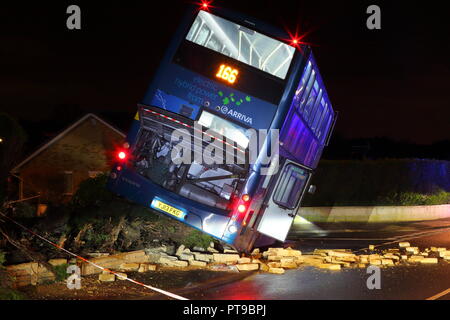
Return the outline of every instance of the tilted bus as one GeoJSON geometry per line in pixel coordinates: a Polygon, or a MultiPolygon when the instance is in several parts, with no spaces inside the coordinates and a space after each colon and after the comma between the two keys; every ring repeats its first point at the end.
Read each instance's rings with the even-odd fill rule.
{"type": "MultiPolygon", "coordinates": [[[[249,251],[262,234],[284,242],[324,148],[328,143],[336,117],[310,47],[297,42],[282,31],[248,17],[223,9],[206,6],[199,8],[191,8],[179,26],[141,103],[123,147],[118,152],[118,161],[112,170],[108,184],[110,190],[130,200],[156,210],[210,235],[242,251],[249,251]],[[214,141],[225,159],[234,159],[233,163],[215,163],[198,156],[208,147],[214,141]],[[181,163],[173,158],[181,144],[192,147],[190,163],[181,163]],[[190,133],[193,139],[174,139],[174,132],[190,133]],[[255,139],[248,132],[268,132],[255,139]],[[258,145],[257,151],[251,148],[256,141],[258,145]],[[278,148],[272,148],[278,142],[278,148]]],[[[217,149],[209,155],[218,155],[217,149]]]]}

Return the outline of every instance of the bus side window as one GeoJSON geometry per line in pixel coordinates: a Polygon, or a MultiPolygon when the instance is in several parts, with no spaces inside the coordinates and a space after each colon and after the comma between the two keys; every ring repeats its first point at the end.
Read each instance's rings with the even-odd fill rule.
{"type": "Polygon", "coordinates": [[[317,80],[314,80],[314,85],[307,99],[306,105],[304,109],[304,118],[307,122],[310,127],[311,123],[311,119],[313,111],[313,107],[316,101],[317,96],[318,94],[318,90],[319,88],[317,80]]]}
{"type": "Polygon", "coordinates": [[[297,205],[304,188],[306,184],[308,175],[306,171],[297,166],[293,164],[287,164],[284,168],[277,187],[273,197],[273,201],[277,204],[283,207],[290,209],[294,209],[297,205]]]}
{"type": "Polygon", "coordinates": [[[315,71],[313,70],[310,77],[309,81],[303,96],[300,103],[300,112],[303,116],[304,114],[306,101],[310,94],[313,84],[315,80],[315,71]]]}

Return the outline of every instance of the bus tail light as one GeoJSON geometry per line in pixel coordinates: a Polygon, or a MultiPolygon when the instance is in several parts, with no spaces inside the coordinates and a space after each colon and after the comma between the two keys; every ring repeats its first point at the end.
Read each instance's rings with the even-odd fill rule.
{"type": "Polygon", "coordinates": [[[244,202],[248,202],[250,200],[250,196],[247,194],[243,194],[245,195],[241,195],[243,196],[241,197],[244,202]]]}
{"type": "Polygon", "coordinates": [[[240,213],[244,213],[247,209],[246,205],[244,204],[239,204],[237,208],[237,211],[240,213]]]}
{"type": "Polygon", "coordinates": [[[126,152],[124,151],[120,151],[117,153],[117,157],[120,161],[124,161],[126,160],[128,156],[126,152]]]}

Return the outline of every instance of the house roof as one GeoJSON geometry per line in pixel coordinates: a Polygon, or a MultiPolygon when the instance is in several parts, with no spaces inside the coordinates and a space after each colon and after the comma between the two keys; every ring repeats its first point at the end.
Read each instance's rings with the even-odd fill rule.
{"type": "Polygon", "coordinates": [[[99,122],[103,124],[123,137],[125,137],[125,134],[104,120],[100,118],[94,114],[88,113],[77,121],[68,127],[52,139],[43,145],[16,166],[10,171],[15,174],[23,165],[27,163],[35,157],[65,136],[80,124],[89,118],[93,118],[99,122]]]}

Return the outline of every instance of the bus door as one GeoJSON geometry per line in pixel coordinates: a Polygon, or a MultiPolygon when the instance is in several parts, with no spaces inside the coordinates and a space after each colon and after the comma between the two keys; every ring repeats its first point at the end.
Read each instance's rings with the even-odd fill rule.
{"type": "Polygon", "coordinates": [[[265,209],[257,228],[260,233],[284,242],[290,229],[301,199],[311,176],[309,171],[292,161],[287,159],[279,175],[272,177],[275,185],[267,195],[265,209]]]}

